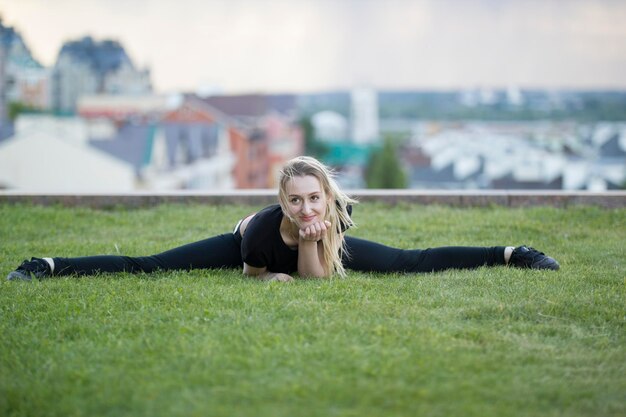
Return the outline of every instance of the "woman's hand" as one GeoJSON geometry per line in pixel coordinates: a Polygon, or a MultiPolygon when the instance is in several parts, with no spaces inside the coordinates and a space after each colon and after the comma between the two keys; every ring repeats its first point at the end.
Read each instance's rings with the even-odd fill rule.
{"type": "Polygon", "coordinates": [[[316,242],[324,238],[331,225],[330,221],[325,221],[323,222],[317,222],[313,224],[299,230],[299,236],[301,240],[308,241],[316,242]]]}

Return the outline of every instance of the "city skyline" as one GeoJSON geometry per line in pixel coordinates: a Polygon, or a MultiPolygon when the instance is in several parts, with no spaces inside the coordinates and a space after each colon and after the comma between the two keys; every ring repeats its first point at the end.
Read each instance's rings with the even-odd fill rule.
{"type": "Polygon", "coordinates": [[[96,40],[113,39],[121,42],[136,66],[150,68],[156,92],[188,91],[234,93],[251,92],[300,92],[343,89],[364,85],[380,89],[442,89],[475,88],[626,89],[626,26],[626,3],[618,0],[551,0],[547,1],[483,0],[471,2],[456,0],[347,0],[343,2],[324,0],[238,0],[222,1],[182,0],[178,2],[155,0],[57,0],[51,8],[45,0],[0,0],[0,13],[6,25],[13,26],[20,32],[35,58],[50,67],[64,42],[92,35],[96,40]]]}

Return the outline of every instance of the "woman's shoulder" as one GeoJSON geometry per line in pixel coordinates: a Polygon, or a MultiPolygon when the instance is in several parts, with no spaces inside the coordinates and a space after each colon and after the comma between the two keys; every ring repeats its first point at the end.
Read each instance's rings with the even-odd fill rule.
{"type": "Polygon", "coordinates": [[[249,222],[243,235],[242,244],[242,249],[244,253],[248,253],[259,250],[264,251],[268,249],[273,245],[269,244],[276,239],[276,234],[279,233],[280,225],[283,217],[281,209],[279,205],[272,205],[258,211],[249,222]]]}
{"type": "Polygon", "coordinates": [[[282,219],[283,215],[280,205],[276,204],[274,205],[268,206],[258,211],[252,218],[248,226],[248,229],[257,230],[265,230],[276,227],[277,223],[278,225],[282,219]]]}
{"type": "Polygon", "coordinates": [[[282,218],[282,210],[279,204],[273,204],[262,209],[257,212],[254,217],[257,218],[275,217],[279,217],[282,218]]]}

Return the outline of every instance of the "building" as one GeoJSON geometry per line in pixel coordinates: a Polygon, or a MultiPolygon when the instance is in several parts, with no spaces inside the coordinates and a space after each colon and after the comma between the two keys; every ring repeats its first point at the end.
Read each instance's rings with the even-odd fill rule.
{"type": "Polygon", "coordinates": [[[234,147],[237,158],[236,176],[238,184],[246,184],[242,188],[272,188],[276,186],[279,171],[284,165],[286,161],[304,153],[304,138],[302,130],[297,122],[297,112],[296,97],[291,95],[252,95],[222,96],[213,96],[202,99],[207,103],[237,121],[237,129],[240,133],[234,133],[235,138],[242,134],[249,136],[249,142],[238,140],[234,147]]]}
{"type": "Polygon", "coordinates": [[[16,125],[16,132],[14,136],[0,143],[0,188],[13,189],[30,192],[126,192],[135,189],[135,173],[130,165],[104,152],[89,146],[87,139],[88,129],[85,121],[77,118],[58,118],[50,116],[41,116],[23,115],[18,118],[16,125]]]}
{"type": "Polygon", "coordinates": [[[51,97],[51,75],[49,70],[41,65],[33,56],[20,35],[14,28],[5,26],[0,18],[0,48],[3,55],[0,78],[4,94],[4,103],[18,103],[36,109],[46,109],[50,107],[51,97]]]}
{"type": "Polygon", "coordinates": [[[181,188],[214,190],[221,189],[232,189],[236,185],[233,175],[236,159],[235,154],[232,150],[232,137],[228,119],[202,101],[188,97],[180,107],[165,114],[158,125],[163,133],[164,154],[168,156],[167,162],[172,169],[171,175],[181,180],[181,188]]]}
{"type": "Polygon", "coordinates": [[[262,132],[253,129],[230,126],[229,131],[232,149],[236,157],[236,162],[233,172],[237,188],[241,189],[268,188],[269,170],[268,143],[262,132]]]}
{"type": "Polygon", "coordinates": [[[137,70],[121,44],[113,40],[95,41],[90,37],[85,37],[80,40],[65,43],[60,52],[53,70],[53,91],[52,96],[54,109],[61,112],[73,113],[76,109],[79,98],[84,95],[105,94],[121,95],[146,94],[152,90],[149,69],[137,70]]]}
{"type": "MultiPolygon", "coordinates": [[[[233,136],[231,125],[235,123],[218,110],[193,97],[153,95],[129,96],[111,95],[85,96],[79,100],[77,111],[88,122],[92,133],[90,144],[132,165],[137,175],[137,187],[143,189],[203,189],[207,190],[230,189],[238,185],[235,175],[235,159],[232,142],[239,140],[233,136]],[[107,121],[113,125],[114,133],[107,133],[107,121]],[[105,132],[97,136],[96,131],[105,132]]],[[[240,140],[247,141],[247,137],[242,135],[240,140]]]]}
{"type": "Polygon", "coordinates": [[[349,125],[347,119],[342,115],[336,112],[326,110],[314,114],[311,118],[311,122],[313,126],[315,134],[315,139],[322,142],[344,142],[349,141],[349,125]]]}
{"type": "Polygon", "coordinates": [[[177,104],[157,97],[147,97],[144,103],[132,100],[120,108],[126,112],[126,119],[103,104],[120,103],[120,96],[117,100],[89,100],[83,107],[86,117],[58,117],[39,115],[20,115],[16,123],[18,134],[3,143],[0,149],[0,186],[14,189],[43,191],[104,191],[119,192],[135,190],[172,190],[177,189],[220,190],[249,185],[247,179],[239,184],[236,177],[237,169],[234,147],[244,147],[251,142],[249,137],[236,129],[236,122],[198,99],[187,98],[177,104]]]}
{"type": "Polygon", "coordinates": [[[586,126],[568,122],[539,122],[477,122],[433,123],[437,126],[420,126],[410,144],[403,149],[402,157],[406,165],[410,167],[411,188],[460,189],[474,188],[489,189],[554,189],[599,191],[621,188],[626,180],[626,125],[622,123],[599,123],[594,126],[586,126]]]}
{"type": "Polygon", "coordinates": [[[116,124],[121,125],[130,121],[136,122],[157,122],[162,118],[164,114],[181,106],[184,98],[182,95],[174,94],[170,95],[140,94],[124,95],[120,94],[112,95],[99,94],[97,95],[85,95],[80,97],[77,102],[76,111],[79,116],[91,121],[100,120],[108,120],[116,124]]]}

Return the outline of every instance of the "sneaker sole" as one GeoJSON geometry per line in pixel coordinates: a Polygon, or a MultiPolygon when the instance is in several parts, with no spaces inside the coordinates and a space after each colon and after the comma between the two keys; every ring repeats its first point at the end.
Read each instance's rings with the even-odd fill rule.
{"type": "Polygon", "coordinates": [[[546,259],[536,264],[531,267],[533,269],[540,269],[559,270],[560,266],[558,262],[556,260],[550,259],[546,259]]]}
{"type": "Polygon", "coordinates": [[[8,274],[7,279],[11,281],[15,280],[15,281],[19,280],[24,281],[30,281],[32,280],[31,276],[18,271],[13,271],[8,274]]]}

